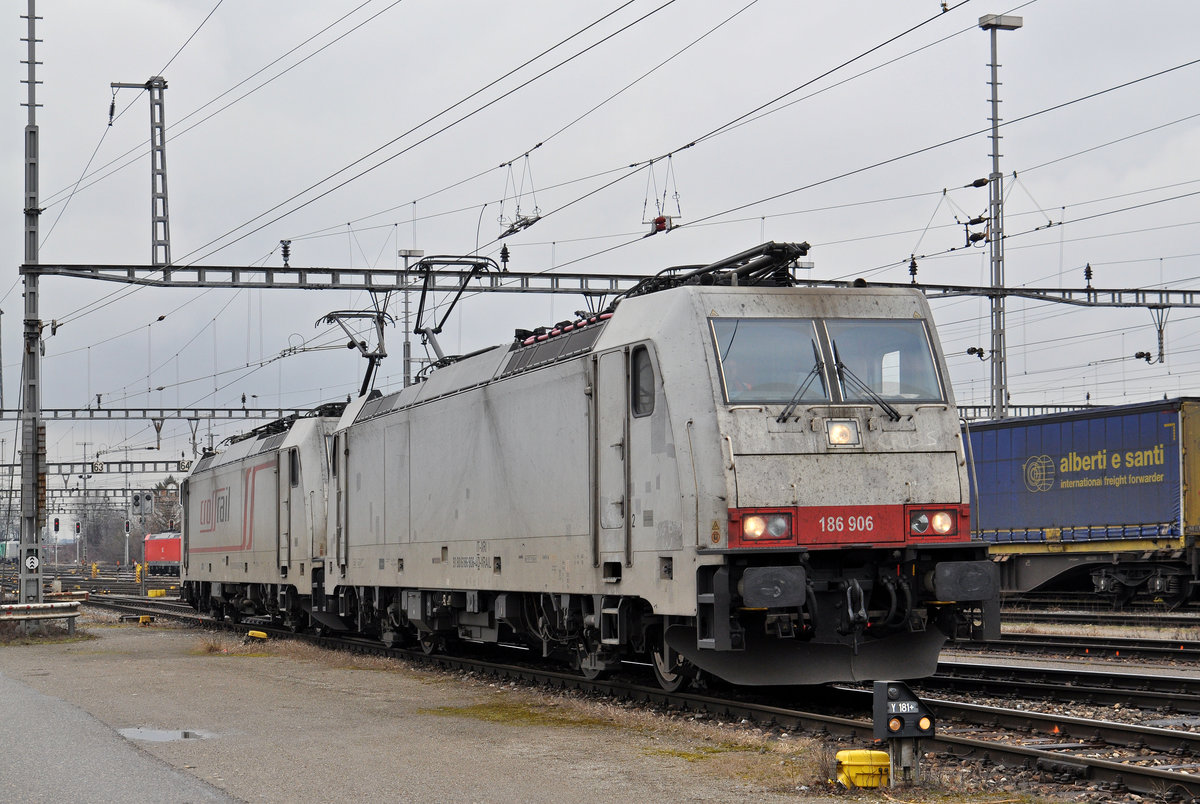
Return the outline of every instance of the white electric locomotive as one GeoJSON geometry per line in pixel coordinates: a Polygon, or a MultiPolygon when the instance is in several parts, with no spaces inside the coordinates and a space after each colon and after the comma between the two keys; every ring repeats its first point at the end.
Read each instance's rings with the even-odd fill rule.
{"type": "Polygon", "coordinates": [[[982,544],[970,542],[967,475],[956,409],[926,301],[917,290],[794,287],[790,267],[806,246],[769,244],[709,266],[668,271],[630,291],[604,314],[517,336],[515,342],[442,363],[425,381],[386,397],[376,393],[264,427],[199,461],[185,484],[184,594],[198,609],[235,617],[267,614],[296,628],[320,627],[371,634],[389,644],[410,640],[433,652],[456,640],[517,643],[569,661],[591,677],[630,659],[648,659],[663,687],[679,687],[700,670],[738,684],[802,684],[929,675],[946,638],[982,638],[998,633],[997,577],[982,544]]]}

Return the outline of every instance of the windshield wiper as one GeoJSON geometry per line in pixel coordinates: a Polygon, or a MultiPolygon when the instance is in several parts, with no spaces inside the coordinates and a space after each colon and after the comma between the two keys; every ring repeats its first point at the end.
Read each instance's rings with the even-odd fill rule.
{"type": "Polygon", "coordinates": [[[784,423],[792,414],[813,380],[821,375],[823,367],[818,348],[814,340],[811,341],[814,355],[814,365],[803,380],[794,394],[777,419],[777,423],[784,423]]]}
{"type": "Polygon", "coordinates": [[[848,385],[860,395],[864,395],[881,407],[892,421],[900,421],[902,416],[895,408],[880,396],[868,385],[855,375],[840,359],[836,343],[831,341],[833,348],[837,371],[839,379],[844,387],[848,385]],[[847,378],[852,382],[847,384],[847,378]]]}

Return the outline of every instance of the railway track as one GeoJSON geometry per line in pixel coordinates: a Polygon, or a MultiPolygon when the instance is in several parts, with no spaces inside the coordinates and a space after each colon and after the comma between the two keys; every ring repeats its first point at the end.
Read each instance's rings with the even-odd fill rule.
{"type": "Polygon", "coordinates": [[[1021,665],[1004,665],[941,661],[936,674],[911,685],[933,694],[983,695],[996,698],[1082,703],[1087,705],[1132,708],[1155,713],[1156,718],[1168,717],[1173,714],[1200,715],[1200,676],[1147,675],[1144,669],[1132,668],[1125,671],[1021,665]]]}
{"type": "MultiPolygon", "coordinates": [[[[62,592],[82,591],[123,595],[139,595],[151,590],[162,590],[168,594],[178,595],[179,581],[177,577],[149,575],[143,580],[138,580],[132,572],[106,572],[93,577],[88,573],[77,571],[56,572],[52,570],[43,575],[43,588],[46,593],[52,592],[56,581],[62,592]]],[[[15,595],[17,577],[15,571],[0,574],[0,599],[15,595]]]]}
{"type": "MultiPolygon", "coordinates": [[[[1058,783],[1086,782],[1109,789],[1184,800],[1200,797],[1200,735],[1179,729],[1111,722],[1033,711],[1027,706],[1020,708],[959,702],[937,697],[924,697],[939,718],[938,737],[922,742],[922,751],[934,751],[945,760],[973,758],[1009,766],[1033,769],[1058,783]]],[[[89,605],[179,618],[196,624],[242,631],[259,629],[281,638],[304,638],[333,649],[393,657],[440,668],[648,704],[672,710],[700,713],[733,723],[743,720],[771,727],[869,743],[873,736],[870,691],[846,687],[820,687],[821,711],[811,711],[814,691],[808,688],[730,694],[668,693],[636,676],[637,667],[610,680],[588,680],[579,675],[515,663],[511,653],[489,658],[447,655],[427,655],[416,649],[387,648],[374,640],[303,636],[252,622],[225,624],[200,616],[180,602],[113,597],[94,599],[89,605]]],[[[1038,694],[1067,690],[1084,695],[1112,694],[1127,704],[1162,708],[1164,698],[1133,697],[1133,684],[1126,690],[1107,689],[1096,679],[1085,685],[1081,670],[1071,679],[1041,671],[1046,675],[1038,694]]],[[[995,668],[958,668],[947,662],[923,690],[938,689],[957,673],[961,688],[971,692],[972,672],[975,684],[995,668]]],[[[1177,686],[1159,693],[1200,711],[1200,682],[1171,679],[1177,686]]],[[[987,683],[1011,686],[1016,682],[1009,678],[987,683]]]]}

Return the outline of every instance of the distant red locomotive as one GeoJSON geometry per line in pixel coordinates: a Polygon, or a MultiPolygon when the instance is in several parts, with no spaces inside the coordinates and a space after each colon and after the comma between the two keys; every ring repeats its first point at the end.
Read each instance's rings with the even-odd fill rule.
{"type": "Polygon", "coordinates": [[[144,541],[144,559],[147,566],[149,575],[170,576],[178,577],[180,573],[181,549],[181,534],[177,532],[165,532],[146,535],[144,541]]]}

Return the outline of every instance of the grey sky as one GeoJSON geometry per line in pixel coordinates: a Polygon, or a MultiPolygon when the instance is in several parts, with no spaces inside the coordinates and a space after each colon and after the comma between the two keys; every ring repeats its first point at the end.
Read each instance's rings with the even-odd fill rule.
{"type": "MultiPolygon", "coordinates": [[[[572,41],[395,143],[390,142],[620,5],[613,3],[366,2],[347,19],[214,103],[207,104],[360,4],[266,1],[222,4],[165,71],[172,254],[178,263],[279,265],[278,240],[293,239],[292,264],[394,267],[397,247],[436,253],[499,252],[500,218],[539,211],[545,219],[507,240],[516,270],[645,271],[724,257],[768,239],[812,242],[813,276],[908,281],[908,255],[916,253],[921,281],[987,284],[987,251],[963,246],[962,219],[986,212],[987,189],[960,189],[991,169],[985,133],[930,148],[988,128],[988,35],[976,26],[983,13],[1020,14],[1026,27],[999,35],[1004,120],[1026,119],[1004,128],[1002,169],[1008,178],[1007,283],[1079,287],[1089,261],[1100,287],[1200,286],[1200,128],[1199,57],[1200,5],[1185,0],[1138,3],[1045,0],[1004,6],[971,1],[942,14],[939,2],[673,2],[634,2],[572,41]],[[667,210],[684,225],[667,235],[640,238],[665,188],[667,210]],[[800,86],[770,113],[688,148],[682,147],[800,86]],[[389,162],[275,222],[269,221],[396,153],[389,162]],[[378,154],[289,204],[288,199],[382,146],[378,154]],[[418,145],[418,140],[494,100],[492,104],[418,145]],[[650,171],[627,166],[674,152],[650,171]],[[594,43],[596,47],[537,79],[539,74],[594,43]],[[294,67],[228,108],[222,107],[290,67],[294,67]]],[[[288,347],[343,344],[314,323],[324,312],[367,304],[356,292],[138,291],[115,285],[46,279],[41,315],[64,323],[45,344],[45,407],[154,405],[238,405],[242,394],[269,405],[307,406],[356,391],[363,361],[344,348],[299,353],[256,368],[288,347]]],[[[148,100],[125,89],[116,96],[117,121],[107,128],[111,81],[142,82],[163,68],[216,2],[113,2],[40,2],[40,108],[43,263],[149,263],[148,100]],[[95,150],[91,177],[63,204],[95,150]]],[[[1014,403],[1120,402],[1192,393],[1200,373],[1197,315],[1180,309],[1168,319],[1166,364],[1121,359],[1157,346],[1148,312],[1100,312],[1009,302],[1010,380],[1014,403]]],[[[23,2],[8,5],[9,79],[1,137],[12,212],[1,220],[9,255],[3,323],[5,408],[18,407],[21,300],[16,268],[22,261],[23,2]]],[[[506,341],[513,330],[568,318],[580,299],[468,298],[443,337],[449,352],[506,341]]],[[[958,300],[933,305],[960,403],[987,402],[987,368],[964,350],[988,345],[986,301],[958,300]]],[[[150,424],[50,424],[50,458],[154,443],[150,424]]],[[[191,451],[186,424],[168,423],[162,432],[168,457],[191,451]]],[[[379,385],[398,388],[400,330],[394,329],[379,385]]]]}

